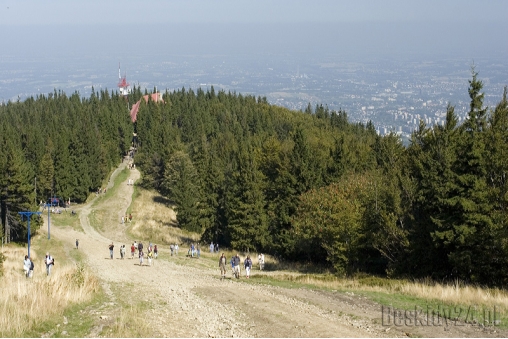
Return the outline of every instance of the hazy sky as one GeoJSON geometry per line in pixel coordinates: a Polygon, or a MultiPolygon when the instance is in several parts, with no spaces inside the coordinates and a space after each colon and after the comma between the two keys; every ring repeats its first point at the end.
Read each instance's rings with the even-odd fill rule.
{"type": "Polygon", "coordinates": [[[335,22],[463,22],[479,23],[508,21],[508,0],[490,0],[486,1],[472,0],[343,0],[156,0],[144,1],[122,0],[0,0],[0,25],[61,24],[124,24],[130,26],[151,23],[253,23],[314,22],[318,21],[335,22]]]}
{"type": "Polygon", "coordinates": [[[175,55],[252,55],[256,54],[287,55],[297,58],[305,54],[309,56],[340,55],[357,59],[407,56],[411,58],[459,56],[471,60],[481,57],[508,57],[508,0],[297,0],[155,0],[145,1],[121,0],[0,0],[0,60],[57,59],[61,62],[70,63],[82,59],[96,58],[102,62],[105,58],[129,62],[133,59],[154,62],[175,55]]]}

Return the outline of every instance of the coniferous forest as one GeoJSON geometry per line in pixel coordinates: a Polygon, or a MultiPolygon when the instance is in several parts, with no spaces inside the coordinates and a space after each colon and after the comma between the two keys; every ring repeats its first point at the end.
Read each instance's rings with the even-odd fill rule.
{"type": "MultiPolygon", "coordinates": [[[[131,122],[128,109],[145,94],[137,87],[128,98],[106,91],[94,92],[89,98],[58,92],[0,106],[0,203],[2,232],[9,226],[11,239],[23,241],[27,236],[26,223],[21,221],[18,211],[36,210],[40,201],[54,195],[80,203],[97,189],[134,143],[136,147],[135,164],[142,173],[142,186],[157,191],[176,207],[179,228],[202,233],[202,240],[241,250],[262,251],[289,260],[330,265],[340,276],[363,272],[399,277],[427,277],[506,287],[508,280],[508,197],[508,106],[506,88],[495,107],[485,107],[483,85],[474,69],[469,84],[470,109],[468,119],[460,125],[451,102],[448,106],[445,124],[428,126],[422,122],[405,147],[397,135],[378,136],[372,123],[351,123],[343,111],[331,111],[325,106],[308,107],[303,113],[272,105],[264,98],[222,91],[184,89],[163,94],[163,103],[141,101],[136,123],[131,122]]],[[[32,222],[32,232],[36,232],[39,220],[32,222]]]]}

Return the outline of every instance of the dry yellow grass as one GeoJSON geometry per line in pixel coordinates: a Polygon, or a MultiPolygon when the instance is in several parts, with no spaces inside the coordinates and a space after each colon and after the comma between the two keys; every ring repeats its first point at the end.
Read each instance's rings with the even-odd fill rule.
{"type": "Polygon", "coordinates": [[[149,240],[156,243],[167,244],[185,244],[199,241],[200,234],[191,233],[173,226],[176,222],[176,214],[166,201],[155,192],[146,190],[140,187],[136,187],[135,198],[129,210],[134,216],[130,230],[131,235],[135,238],[149,240]]]}
{"type": "Polygon", "coordinates": [[[421,282],[407,282],[398,286],[397,291],[401,293],[427,299],[433,299],[442,301],[447,303],[456,304],[482,305],[490,307],[496,306],[504,309],[508,309],[508,294],[505,290],[501,290],[496,288],[486,288],[478,286],[468,285],[457,282],[453,284],[445,284],[421,282]]]}
{"type": "Polygon", "coordinates": [[[394,280],[375,278],[373,280],[364,281],[354,278],[350,279],[334,277],[329,275],[325,276],[301,274],[297,274],[293,273],[277,274],[271,276],[275,279],[293,281],[329,289],[374,292],[408,295],[426,300],[458,305],[475,305],[489,307],[497,307],[503,310],[508,310],[508,292],[497,288],[487,288],[463,284],[458,282],[451,284],[443,284],[425,280],[421,281],[414,281],[394,280]]]}
{"type": "Polygon", "coordinates": [[[57,270],[53,270],[51,276],[47,277],[45,266],[42,259],[38,258],[35,252],[31,253],[34,264],[34,277],[28,279],[24,276],[22,260],[26,252],[23,248],[14,248],[6,247],[3,252],[5,256],[4,269],[4,275],[0,281],[0,310],[0,336],[19,336],[36,324],[48,319],[55,314],[61,314],[65,308],[72,303],[78,303],[90,300],[95,292],[99,290],[99,281],[82,267],[70,266],[61,267],[57,270]]]}

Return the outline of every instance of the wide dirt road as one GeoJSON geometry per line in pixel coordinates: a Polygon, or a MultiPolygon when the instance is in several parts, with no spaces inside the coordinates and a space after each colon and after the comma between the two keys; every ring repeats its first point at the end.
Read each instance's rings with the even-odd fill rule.
{"type": "MultiPolygon", "coordinates": [[[[91,329],[90,336],[96,338],[106,326],[113,326],[119,313],[118,307],[126,302],[138,309],[140,319],[150,329],[145,336],[176,337],[369,337],[420,336],[454,337],[475,336],[498,336],[498,332],[485,332],[476,327],[401,327],[381,325],[381,306],[355,295],[336,292],[316,291],[304,289],[290,289],[245,283],[241,280],[219,280],[219,272],[205,267],[199,268],[198,259],[185,258],[181,253],[178,258],[169,256],[167,249],[161,248],[162,252],[152,267],[139,265],[139,259],[119,259],[119,245],[125,243],[130,258],[130,245],[133,239],[129,239],[125,232],[127,226],[119,222],[131,202],[133,188],[126,180],[116,189],[113,197],[95,201],[77,208],[84,234],[68,227],[64,228],[52,227],[52,236],[62,240],[68,251],[72,250],[76,238],[80,239],[80,251],[86,255],[86,263],[98,277],[110,301],[95,311],[97,315],[96,325],[91,329]],[[105,221],[101,233],[92,228],[89,221],[94,209],[107,209],[111,218],[105,221]],[[109,259],[108,244],[115,243],[114,260],[109,259]],[[189,267],[190,260],[194,260],[189,267]]],[[[135,181],[140,178],[138,170],[131,170],[128,178],[135,181]]],[[[113,178],[126,167],[123,162],[114,173],[108,189],[112,188],[113,178]]]]}

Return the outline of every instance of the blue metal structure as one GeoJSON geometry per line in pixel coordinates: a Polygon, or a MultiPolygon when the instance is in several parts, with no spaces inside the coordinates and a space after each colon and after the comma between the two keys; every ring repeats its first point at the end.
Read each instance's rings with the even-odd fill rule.
{"type": "Polygon", "coordinates": [[[34,212],[28,211],[24,211],[22,212],[18,212],[22,217],[22,221],[23,219],[23,217],[26,216],[28,221],[27,220],[28,224],[28,257],[30,257],[30,220],[32,215],[35,214],[39,215],[42,213],[40,212],[34,212]]]}

